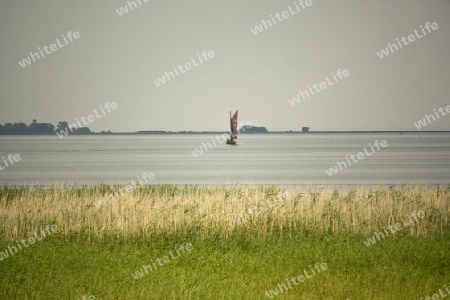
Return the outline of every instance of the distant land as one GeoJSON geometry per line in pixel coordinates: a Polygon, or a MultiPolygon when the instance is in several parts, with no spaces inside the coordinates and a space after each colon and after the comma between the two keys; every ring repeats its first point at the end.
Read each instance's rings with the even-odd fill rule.
{"type": "MultiPolygon", "coordinates": [[[[140,134],[144,135],[153,134],[221,134],[229,132],[227,131],[175,131],[153,130],[148,130],[133,132],[111,132],[110,130],[98,132],[91,131],[88,127],[82,127],[78,128],[71,125],[64,121],[59,121],[56,127],[50,123],[38,123],[35,119],[33,122],[28,125],[24,123],[6,123],[3,125],[0,124],[0,135],[51,135],[66,129],[73,128],[69,135],[102,135],[106,134],[123,135],[140,134]]],[[[310,131],[310,127],[302,127],[302,131],[295,131],[291,130],[285,131],[268,131],[264,126],[254,126],[247,128],[243,126],[239,130],[239,134],[323,134],[356,133],[400,133],[416,133],[420,134],[427,133],[450,133],[450,131],[423,131],[413,130],[409,131],[401,130],[394,130],[390,131],[384,130],[368,130],[360,131],[356,130],[342,131],[335,131],[331,130],[323,131],[310,131]]]]}

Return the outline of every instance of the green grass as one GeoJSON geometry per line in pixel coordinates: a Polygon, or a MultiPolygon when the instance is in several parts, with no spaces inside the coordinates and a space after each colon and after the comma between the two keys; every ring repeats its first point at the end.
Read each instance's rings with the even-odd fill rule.
{"type": "Polygon", "coordinates": [[[0,299],[78,299],[92,295],[99,299],[269,299],[265,293],[276,289],[278,284],[286,284],[286,279],[304,274],[316,263],[327,263],[327,269],[297,285],[292,283],[290,288],[275,299],[419,299],[431,296],[450,284],[450,187],[391,187],[375,190],[365,188],[346,190],[298,188],[290,191],[290,197],[278,202],[271,208],[234,227],[230,223],[255,206],[262,207],[268,199],[272,200],[283,191],[275,187],[213,188],[197,187],[142,186],[98,209],[93,204],[113,189],[107,186],[85,187],[18,188],[10,187],[0,188],[0,253],[20,239],[26,239],[46,224],[57,224],[58,231],[0,261],[0,299]],[[424,211],[425,217],[368,247],[363,242],[386,227],[402,221],[414,211],[424,211]],[[193,250],[135,280],[132,275],[138,270],[186,243],[192,243],[193,250]]]}
{"type": "MultiPolygon", "coordinates": [[[[147,243],[105,244],[67,243],[57,238],[50,237],[17,253],[1,262],[0,275],[0,299],[74,299],[93,294],[97,299],[270,299],[264,294],[292,276],[297,277],[317,262],[326,262],[329,268],[297,285],[291,284],[292,288],[280,294],[276,299],[417,299],[421,296],[431,295],[450,282],[450,238],[410,238],[385,239],[367,248],[362,242],[363,237],[332,236],[282,239],[276,236],[269,236],[262,239],[249,239],[237,236],[227,240],[219,240],[212,238],[193,241],[162,241],[147,243]],[[167,255],[181,244],[191,242],[193,250],[162,266],[139,279],[134,279],[131,274],[157,258],[167,255]]],[[[0,242],[0,250],[8,245],[0,242]]]]}

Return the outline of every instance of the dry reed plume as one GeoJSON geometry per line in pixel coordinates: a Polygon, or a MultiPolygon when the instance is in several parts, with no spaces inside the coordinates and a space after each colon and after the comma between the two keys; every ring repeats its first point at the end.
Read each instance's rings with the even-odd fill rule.
{"type": "Polygon", "coordinates": [[[335,190],[331,187],[322,188],[299,187],[287,191],[291,197],[275,203],[273,207],[234,227],[230,224],[254,206],[260,207],[268,201],[274,201],[283,192],[280,188],[249,186],[238,188],[217,187],[213,188],[195,186],[191,187],[159,186],[139,187],[99,208],[93,205],[111,191],[111,187],[102,185],[93,187],[12,188],[8,187],[0,188],[0,233],[3,241],[11,241],[27,237],[46,224],[58,224],[59,235],[65,238],[77,236],[89,241],[103,240],[108,238],[149,240],[157,237],[208,236],[219,238],[224,238],[243,233],[247,236],[260,237],[270,234],[293,235],[353,234],[367,236],[378,230],[404,219],[414,211],[425,211],[425,218],[399,233],[420,236],[441,235],[450,230],[450,188],[413,186],[387,187],[372,191],[367,187],[350,190],[335,190]]]}

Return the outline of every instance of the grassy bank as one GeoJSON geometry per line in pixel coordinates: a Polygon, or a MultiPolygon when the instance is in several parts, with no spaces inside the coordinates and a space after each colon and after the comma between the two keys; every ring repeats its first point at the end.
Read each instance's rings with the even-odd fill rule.
{"type": "Polygon", "coordinates": [[[0,253],[34,235],[48,224],[57,225],[57,231],[44,230],[45,237],[5,257],[0,262],[0,299],[75,299],[91,295],[103,299],[270,299],[265,293],[271,290],[279,293],[278,299],[420,299],[450,285],[450,189],[434,187],[401,187],[372,190],[366,187],[346,191],[329,188],[299,188],[285,191],[275,187],[218,188],[161,186],[139,187],[113,196],[120,187],[98,186],[94,187],[15,188],[5,187],[0,189],[0,253]],[[326,263],[328,268],[312,276],[315,263],[326,263]],[[306,273],[310,275],[296,285],[292,279],[306,273]],[[192,251],[181,251],[180,247],[192,244],[192,251]],[[143,265],[153,269],[143,273],[143,265]],[[171,257],[178,250],[179,257],[171,257]],[[110,194],[109,200],[100,203],[110,194]]]}

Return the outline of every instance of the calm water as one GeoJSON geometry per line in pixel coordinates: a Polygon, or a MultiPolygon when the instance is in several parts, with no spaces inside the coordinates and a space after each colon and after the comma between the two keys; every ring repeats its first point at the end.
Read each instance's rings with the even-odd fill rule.
{"type": "MultiPolygon", "coordinates": [[[[211,142],[212,135],[172,135],[70,136],[60,139],[55,136],[0,136],[0,156],[18,153],[22,160],[0,172],[0,184],[18,185],[81,184],[93,185],[97,183],[118,184],[128,184],[134,179],[144,173],[154,173],[156,178],[152,183],[159,184],[188,184],[229,185],[249,183],[260,184],[398,184],[402,183],[443,184],[450,184],[450,134],[340,134],[330,135],[324,134],[290,135],[282,134],[260,135],[241,135],[238,140],[239,145],[235,147],[221,144],[196,157],[190,153],[204,142],[211,142]],[[389,146],[330,177],[325,171],[340,161],[344,161],[346,155],[357,154],[374,141],[386,139],[389,146]]],[[[3,159],[0,163],[4,168],[3,159]]]]}

